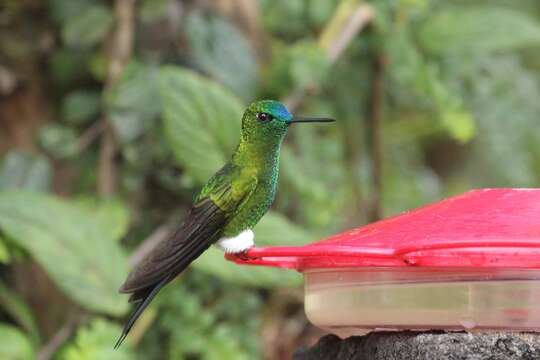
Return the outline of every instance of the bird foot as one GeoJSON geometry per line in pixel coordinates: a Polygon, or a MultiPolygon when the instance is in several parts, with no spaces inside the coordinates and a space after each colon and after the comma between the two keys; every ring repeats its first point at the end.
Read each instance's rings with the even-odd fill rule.
{"type": "Polygon", "coordinates": [[[251,259],[252,258],[248,256],[248,250],[250,249],[247,249],[235,254],[234,254],[237,258],[241,260],[246,261],[251,259]]]}

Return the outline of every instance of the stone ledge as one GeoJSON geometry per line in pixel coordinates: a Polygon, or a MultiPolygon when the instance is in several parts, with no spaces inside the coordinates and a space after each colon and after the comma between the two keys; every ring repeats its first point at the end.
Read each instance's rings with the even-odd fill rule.
{"type": "Polygon", "coordinates": [[[407,331],[405,332],[376,332],[361,336],[351,337],[343,340],[334,335],[328,335],[321,338],[313,347],[299,349],[294,356],[293,360],[412,360],[464,360],[468,359],[475,360],[540,360],[540,333],[479,332],[472,333],[462,332],[419,332],[407,331]]]}

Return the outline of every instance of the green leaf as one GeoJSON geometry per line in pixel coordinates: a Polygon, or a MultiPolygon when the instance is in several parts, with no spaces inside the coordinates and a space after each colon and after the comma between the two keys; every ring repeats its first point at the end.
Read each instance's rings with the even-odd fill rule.
{"type": "Polygon", "coordinates": [[[31,360],[35,358],[34,350],[30,342],[20,330],[13,326],[1,323],[0,324],[0,358],[8,360],[31,360]]]}
{"type": "Polygon", "coordinates": [[[62,29],[62,37],[65,44],[70,47],[79,48],[87,48],[98,44],[105,36],[113,24],[113,15],[110,9],[102,5],[95,4],[84,11],[77,14],[66,21],[62,29]]]}
{"type": "Polygon", "coordinates": [[[339,2],[327,1],[313,1],[308,3],[308,11],[310,20],[316,25],[321,27],[328,23],[332,16],[338,3],[339,2]]]}
{"type": "Polygon", "coordinates": [[[83,124],[95,118],[99,114],[101,103],[100,93],[96,91],[82,90],[78,90],[68,94],[64,99],[62,105],[62,117],[68,122],[77,125],[83,124]]]}
{"type": "Polygon", "coordinates": [[[7,153],[0,169],[0,191],[12,189],[25,189],[35,191],[46,191],[49,189],[52,176],[52,170],[48,161],[45,157],[21,151],[14,150],[7,153]]]}
{"type": "Polygon", "coordinates": [[[88,70],[95,80],[97,80],[100,82],[105,82],[108,74],[109,58],[102,52],[97,51],[93,53],[91,57],[87,62],[88,70]]]}
{"type": "Polygon", "coordinates": [[[394,81],[393,91],[397,93],[396,97],[403,107],[409,109],[415,100],[420,111],[427,101],[436,114],[440,123],[423,126],[423,130],[429,133],[429,127],[439,127],[447,132],[458,141],[464,143],[470,140],[475,134],[476,126],[472,114],[465,107],[461,94],[450,89],[443,79],[441,68],[438,63],[426,61],[421,57],[409,34],[401,31],[390,38],[385,45],[390,57],[395,59],[396,66],[391,67],[390,74],[394,81]]]}
{"type": "Polygon", "coordinates": [[[459,175],[461,180],[466,182],[464,187],[537,187],[540,179],[540,128],[538,124],[540,109],[540,85],[535,77],[536,73],[527,68],[521,58],[511,54],[494,57],[486,57],[474,64],[468,72],[467,82],[470,86],[465,98],[477,118],[478,134],[467,156],[465,172],[459,175]]]}
{"type": "Polygon", "coordinates": [[[178,163],[185,167],[189,174],[199,182],[204,182],[228,160],[238,141],[243,106],[240,100],[217,84],[190,71],[178,67],[164,66],[160,74],[160,95],[162,103],[165,137],[168,145],[178,163]]]}
{"type": "MultiPolygon", "coordinates": [[[[288,206],[301,207],[297,219],[309,228],[318,229],[326,233],[340,227],[340,215],[347,200],[350,195],[347,186],[334,187],[334,183],[344,185],[351,181],[357,181],[348,174],[344,172],[342,158],[342,149],[333,138],[321,135],[321,130],[334,131],[330,126],[323,129],[312,127],[305,127],[294,133],[296,152],[290,146],[286,146],[281,149],[280,182],[279,186],[280,190],[278,195],[279,205],[285,208],[288,206]],[[322,162],[325,166],[321,167],[322,162]]],[[[307,113],[322,114],[326,112],[310,111],[307,113]]]]}
{"type": "Polygon", "coordinates": [[[92,360],[97,359],[120,360],[127,360],[134,359],[135,354],[128,348],[128,343],[118,349],[114,349],[113,346],[121,331],[119,326],[109,321],[100,318],[96,318],[88,325],[78,330],[74,344],[69,345],[66,349],[62,351],[59,358],[65,360],[92,360]]]}
{"type": "Polygon", "coordinates": [[[330,63],[325,52],[316,42],[312,41],[302,40],[291,46],[285,47],[278,43],[274,47],[272,51],[275,55],[276,60],[269,64],[263,73],[265,92],[272,94],[275,98],[281,96],[281,94],[290,92],[290,88],[319,86],[321,82],[327,79],[330,67],[330,63]]]}
{"type": "Polygon", "coordinates": [[[209,360],[246,360],[250,359],[250,356],[242,351],[239,343],[235,341],[231,341],[231,334],[233,333],[234,329],[224,324],[217,324],[214,329],[214,333],[212,337],[212,341],[209,342],[205,352],[205,358],[209,360]]]}
{"type": "Polygon", "coordinates": [[[429,17],[421,29],[419,34],[421,43],[427,50],[433,53],[442,54],[449,52],[457,52],[461,53],[480,52],[503,51],[530,46],[540,46],[540,24],[533,18],[521,12],[507,8],[492,6],[475,6],[473,7],[458,7],[444,10],[429,17]]]}
{"type": "Polygon", "coordinates": [[[151,127],[160,110],[160,102],[155,100],[158,96],[158,72],[157,68],[147,65],[136,63],[131,63],[124,72],[120,81],[112,88],[105,93],[105,99],[107,107],[107,112],[117,135],[122,142],[126,143],[134,140],[145,131],[151,127]]]}
{"type": "Polygon", "coordinates": [[[22,298],[14,291],[8,288],[0,281],[0,305],[5,312],[20,326],[25,329],[33,344],[38,344],[39,342],[40,336],[36,321],[33,316],[32,312],[22,298]]]}
{"type": "Polygon", "coordinates": [[[422,163],[422,149],[415,143],[406,143],[408,144],[395,145],[387,144],[384,149],[385,159],[383,172],[388,175],[383,177],[382,195],[381,199],[383,203],[384,217],[393,215],[440,200],[442,196],[441,191],[441,180],[433,170],[422,163]]]}
{"type": "Polygon", "coordinates": [[[1,236],[0,237],[0,264],[5,264],[9,263],[11,257],[7,246],[1,236]]]}
{"type": "Polygon", "coordinates": [[[122,315],[127,309],[127,304],[122,297],[117,295],[117,290],[127,273],[127,261],[118,243],[100,228],[100,221],[75,205],[53,197],[36,193],[16,192],[0,193],[0,228],[14,241],[29,252],[46,271],[59,287],[72,299],[87,309],[114,315],[122,315]]]}
{"type": "Polygon", "coordinates": [[[56,51],[49,57],[49,72],[51,77],[55,84],[59,85],[64,88],[66,88],[70,86],[87,75],[87,58],[88,54],[84,51],[80,51],[76,49],[64,48],[56,51]]]}
{"type": "Polygon", "coordinates": [[[257,73],[256,59],[250,44],[241,32],[224,19],[211,15],[205,16],[198,11],[193,11],[187,19],[186,26],[186,33],[195,63],[203,70],[232,90],[244,99],[250,99],[254,97],[257,73]]]}
{"type": "Polygon", "coordinates": [[[77,140],[75,132],[72,128],[55,123],[41,128],[39,134],[39,139],[40,145],[54,156],[61,159],[72,158],[77,152],[77,140]]]}
{"type": "Polygon", "coordinates": [[[289,49],[288,55],[291,61],[289,70],[292,80],[296,87],[304,87],[324,81],[329,69],[330,64],[326,53],[319,45],[313,42],[301,42],[296,44],[289,49]]]}
{"type": "MultiPolygon", "coordinates": [[[[241,266],[225,260],[222,252],[216,249],[211,248],[202,255],[194,264],[195,268],[214,275],[220,278],[234,283],[258,287],[267,287],[298,286],[301,282],[301,275],[290,270],[252,266],[247,267],[241,266]]],[[[255,228],[255,241],[258,246],[289,246],[302,245],[317,240],[310,235],[299,227],[291,223],[284,217],[274,212],[268,212],[255,228]]]]}
{"type": "Polygon", "coordinates": [[[49,16],[55,21],[59,23],[63,23],[71,18],[76,16],[84,12],[91,6],[92,0],[71,0],[67,1],[63,0],[48,0],[48,8],[49,16]]]}
{"type": "Polygon", "coordinates": [[[143,23],[151,23],[162,19],[166,17],[169,8],[168,7],[169,4],[167,0],[142,0],[139,9],[139,14],[140,18],[143,23]]]}
{"type": "Polygon", "coordinates": [[[108,238],[118,241],[125,235],[128,229],[130,217],[128,208],[120,200],[112,198],[101,198],[88,196],[76,200],[82,210],[88,212],[88,215],[98,222],[101,230],[106,233],[108,238]]]}
{"type": "Polygon", "coordinates": [[[167,334],[168,352],[166,358],[173,359],[197,358],[204,359],[229,359],[258,358],[260,343],[257,337],[252,335],[261,328],[261,319],[263,311],[261,298],[257,293],[250,289],[221,281],[217,281],[209,276],[200,272],[188,272],[182,276],[179,281],[165,288],[156,301],[160,315],[157,320],[159,328],[167,334]],[[180,322],[184,326],[177,326],[180,322]],[[177,301],[182,298],[182,302],[177,301]]]}
{"type": "Polygon", "coordinates": [[[260,14],[266,30],[280,34],[284,34],[290,36],[301,36],[305,34],[307,25],[306,20],[306,11],[305,6],[306,2],[302,0],[260,0],[260,14]]]}
{"type": "Polygon", "coordinates": [[[450,110],[443,112],[442,117],[442,122],[445,127],[453,138],[457,140],[462,143],[465,143],[472,139],[476,131],[476,128],[474,120],[472,116],[469,112],[457,109],[459,110],[450,110]]]}
{"type": "Polygon", "coordinates": [[[299,226],[292,223],[283,215],[271,211],[265,215],[258,225],[254,228],[256,239],[257,246],[295,246],[304,245],[317,239],[303,229],[299,226]]]}

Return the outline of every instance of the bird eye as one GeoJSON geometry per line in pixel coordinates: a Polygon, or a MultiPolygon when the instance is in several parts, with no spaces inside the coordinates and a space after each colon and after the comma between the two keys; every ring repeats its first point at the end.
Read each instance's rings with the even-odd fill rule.
{"type": "Polygon", "coordinates": [[[256,116],[257,120],[261,122],[268,122],[272,120],[273,118],[270,114],[261,112],[259,113],[257,113],[256,116]]]}

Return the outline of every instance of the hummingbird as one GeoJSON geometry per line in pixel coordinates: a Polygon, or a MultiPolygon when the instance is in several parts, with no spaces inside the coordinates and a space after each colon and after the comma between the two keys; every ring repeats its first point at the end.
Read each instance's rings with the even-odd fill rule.
{"type": "Polygon", "coordinates": [[[247,250],[254,245],[254,234],[252,229],[269,209],[274,199],[278,181],[280,147],[291,124],[314,122],[334,122],[329,118],[308,118],[294,117],[282,102],[271,100],[262,100],[250,104],[243,115],[239,142],[230,160],[209,179],[195,199],[187,218],[170,237],[163,241],[133,269],[119,290],[120,293],[131,294],[129,302],[135,304],[134,310],[129,317],[115,346],[119,347],[140,315],[162,288],[182,272],[197,258],[213,244],[225,252],[244,255],[247,250]]]}

